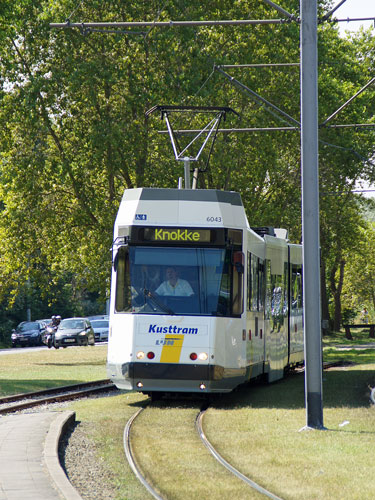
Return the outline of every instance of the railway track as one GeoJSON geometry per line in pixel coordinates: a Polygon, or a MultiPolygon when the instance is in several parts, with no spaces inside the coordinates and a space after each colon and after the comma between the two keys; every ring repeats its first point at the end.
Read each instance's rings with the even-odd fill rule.
{"type": "Polygon", "coordinates": [[[215,448],[209,441],[204,433],[203,428],[203,417],[207,409],[203,409],[198,415],[196,421],[196,426],[198,434],[201,440],[206,447],[215,459],[222,465],[230,472],[250,487],[260,493],[269,498],[273,500],[283,500],[271,492],[267,490],[243,474],[235,468],[223,458],[215,448]]]}
{"type": "MultiPolygon", "coordinates": [[[[248,487],[257,492],[264,497],[274,500],[282,500],[280,497],[273,493],[243,474],[224,459],[207,438],[203,430],[203,422],[205,413],[208,409],[207,405],[200,410],[196,417],[195,426],[198,434],[202,442],[214,458],[234,476],[245,483],[248,487]]],[[[142,484],[155,499],[160,500],[164,499],[153,485],[146,478],[141,468],[137,463],[134,456],[131,439],[131,434],[132,426],[140,414],[147,410],[147,406],[137,411],[129,420],[126,425],[124,431],[123,440],[125,455],[134,474],[142,484]]],[[[331,362],[325,362],[323,366],[323,370],[343,365],[342,361],[335,361],[331,362]]],[[[298,375],[304,372],[304,366],[294,371],[290,374],[298,375]]],[[[149,406],[153,404],[151,402],[149,406]]]]}
{"type": "MultiPolygon", "coordinates": [[[[213,457],[233,475],[242,481],[253,490],[273,500],[282,500],[282,499],[244,475],[225,460],[208,440],[203,431],[203,417],[208,408],[205,404],[196,417],[195,425],[198,434],[205,447],[209,450],[213,457]]],[[[145,475],[142,471],[135,458],[131,441],[131,433],[132,427],[137,418],[142,412],[146,411],[147,407],[138,410],[128,421],[125,427],[124,432],[123,439],[125,455],[132,470],[135,475],[142,484],[153,497],[158,500],[166,500],[166,497],[161,496],[154,485],[147,480],[145,475]]]]}
{"type": "Polygon", "coordinates": [[[116,386],[108,379],[54,388],[28,393],[13,395],[0,398],[0,414],[7,414],[30,408],[58,402],[68,401],[85,397],[96,394],[113,390],[117,390],[116,386]]]}
{"type": "Polygon", "coordinates": [[[159,495],[159,494],[153,486],[145,477],[141,470],[138,466],[135,459],[131,442],[131,429],[134,422],[141,412],[145,410],[145,408],[141,408],[129,419],[125,427],[123,440],[124,444],[124,449],[126,457],[131,468],[136,477],[153,497],[158,500],[163,500],[163,497],[159,495]]]}

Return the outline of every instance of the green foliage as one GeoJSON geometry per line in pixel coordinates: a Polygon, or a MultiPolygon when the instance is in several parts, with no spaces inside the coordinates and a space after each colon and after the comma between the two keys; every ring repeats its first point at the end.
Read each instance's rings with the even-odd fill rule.
{"type": "MultiPolygon", "coordinates": [[[[117,0],[74,2],[67,0],[22,0],[11,8],[5,5],[0,7],[0,118],[3,126],[0,132],[0,270],[0,300],[9,305],[30,279],[39,298],[52,306],[64,301],[76,303],[89,293],[97,294],[102,304],[108,298],[109,288],[113,223],[124,189],[142,186],[175,187],[183,169],[173,158],[169,139],[158,132],[164,125],[155,114],[146,119],[145,112],[157,104],[180,104],[230,106],[241,114],[241,120],[228,114],[226,127],[272,127],[290,124],[213,69],[213,65],[256,63],[299,62],[299,28],[297,23],[259,26],[141,28],[110,32],[85,32],[49,29],[49,22],[70,21],[173,20],[268,18],[279,16],[266,3],[253,0],[235,1],[223,0],[207,3],[174,1],[124,2],[117,0]]],[[[231,134],[218,137],[208,169],[200,174],[199,187],[235,190],[241,192],[251,225],[269,225],[288,228],[292,242],[300,242],[300,136],[295,130],[267,133],[231,134]]],[[[320,132],[320,176],[323,195],[321,201],[322,232],[321,242],[328,275],[336,275],[335,267],[356,231],[360,207],[349,192],[358,178],[374,179],[373,165],[362,159],[372,157],[373,131],[323,127],[320,132]],[[330,194],[345,192],[345,197],[330,194]]],[[[319,114],[321,122],[371,79],[375,42],[369,33],[352,40],[340,39],[336,28],[323,24],[319,29],[319,114]]],[[[227,70],[231,75],[296,119],[300,120],[299,68],[269,68],[227,70]]],[[[371,87],[333,121],[359,124],[373,119],[372,108],[368,104],[375,91],[371,87]]],[[[299,0],[288,0],[283,7],[298,15],[299,0]]],[[[329,2],[318,2],[322,13],[328,8],[329,2]]],[[[175,124],[189,129],[189,120],[175,124]]],[[[206,124],[200,117],[195,125],[199,128],[206,124]]]]}
{"type": "Polygon", "coordinates": [[[353,323],[353,322],[356,317],[358,313],[358,312],[356,309],[352,308],[344,308],[342,314],[342,320],[343,324],[349,324],[353,323]]]}

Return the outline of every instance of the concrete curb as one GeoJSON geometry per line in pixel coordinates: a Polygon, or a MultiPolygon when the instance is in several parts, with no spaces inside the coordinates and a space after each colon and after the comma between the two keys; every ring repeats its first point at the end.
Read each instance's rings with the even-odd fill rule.
{"type": "Polygon", "coordinates": [[[75,421],[76,414],[72,411],[67,411],[56,414],[58,415],[52,423],[45,439],[43,455],[44,463],[57,489],[66,500],[82,500],[82,498],[78,492],[70,482],[60,464],[58,453],[59,442],[61,437],[65,431],[67,427],[71,426],[75,421]]]}

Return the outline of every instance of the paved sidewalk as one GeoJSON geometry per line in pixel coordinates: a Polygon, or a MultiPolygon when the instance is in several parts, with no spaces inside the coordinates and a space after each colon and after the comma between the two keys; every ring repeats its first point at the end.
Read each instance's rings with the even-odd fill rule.
{"type": "Polygon", "coordinates": [[[26,413],[4,416],[0,416],[0,500],[82,500],[78,493],[69,482],[58,460],[58,443],[62,430],[66,424],[75,418],[74,412],[45,412],[41,413],[26,413]]]}

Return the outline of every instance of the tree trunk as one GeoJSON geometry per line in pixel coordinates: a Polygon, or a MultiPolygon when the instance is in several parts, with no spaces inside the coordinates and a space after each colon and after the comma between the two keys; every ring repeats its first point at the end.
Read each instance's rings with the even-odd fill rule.
{"type": "Polygon", "coordinates": [[[326,265],[324,260],[322,260],[320,269],[321,279],[321,301],[322,319],[322,323],[323,327],[322,330],[324,336],[329,328],[324,325],[329,325],[330,320],[328,302],[327,290],[326,273],[326,265]]]}
{"type": "Polygon", "coordinates": [[[334,330],[339,331],[341,326],[342,318],[341,299],[341,295],[343,284],[344,278],[345,260],[341,258],[339,269],[339,280],[335,290],[334,299],[335,308],[334,313],[334,330]]]}

